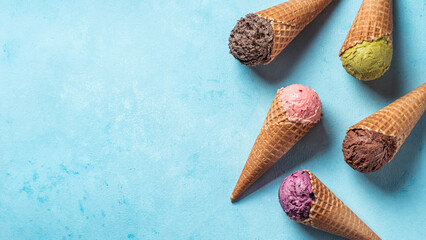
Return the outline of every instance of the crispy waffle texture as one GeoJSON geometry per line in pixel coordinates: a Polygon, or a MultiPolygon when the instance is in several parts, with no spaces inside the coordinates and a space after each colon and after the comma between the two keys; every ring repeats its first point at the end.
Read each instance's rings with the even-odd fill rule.
{"type": "Polygon", "coordinates": [[[393,15],[392,0],[364,0],[362,3],[360,8],[352,25],[340,51],[338,56],[340,56],[349,48],[354,46],[359,43],[363,41],[372,41],[381,37],[386,36],[389,46],[393,46],[392,40],[393,22],[393,15]]]}
{"type": "Polygon", "coordinates": [[[315,123],[304,125],[300,123],[294,123],[289,121],[279,98],[279,90],[278,90],[261,129],[248,158],[232,194],[230,198],[233,202],[251,185],[259,178],[276,162],[286,153],[305,135],[317,124],[315,123]]]}
{"type": "Polygon", "coordinates": [[[312,205],[308,219],[301,221],[297,221],[306,225],[340,236],[353,240],[375,240],[380,239],[369,227],[336,196],[311,172],[308,170],[303,170],[309,173],[311,180],[312,188],[315,198],[312,203],[312,205]]]}
{"type": "Polygon", "coordinates": [[[359,129],[374,131],[385,135],[393,137],[396,139],[397,149],[389,160],[390,162],[411,132],[414,127],[423,114],[426,109],[426,83],[422,84],[422,85],[400,98],[373,114],[351,127],[347,131],[359,129]]]}
{"type": "Polygon", "coordinates": [[[256,14],[270,21],[273,28],[274,34],[273,44],[272,49],[270,62],[305,28],[324,8],[332,2],[332,0],[291,0],[258,12],[256,14]]]}

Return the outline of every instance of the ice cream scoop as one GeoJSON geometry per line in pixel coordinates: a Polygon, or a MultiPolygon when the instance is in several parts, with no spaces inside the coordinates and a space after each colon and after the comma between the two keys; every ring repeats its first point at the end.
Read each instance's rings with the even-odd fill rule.
{"type": "Polygon", "coordinates": [[[232,31],[229,40],[230,53],[243,64],[252,66],[266,63],[271,60],[272,46],[274,35],[272,27],[268,20],[255,14],[249,14],[245,17],[240,19],[232,31]]]}
{"type": "Polygon", "coordinates": [[[392,159],[397,149],[396,138],[392,136],[388,136],[384,134],[366,129],[352,129],[348,131],[344,140],[342,148],[345,160],[353,168],[361,172],[373,172],[379,169],[392,159]]]}
{"type": "Polygon", "coordinates": [[[279,201],[284,211],[291,219],[296,220],[303,220],[308,218],[310,210],[312,205],[312,201],[315,197],[312,191],[312,186],[310,178],[308,172],[299,170],[286,177],[282,183],[279,190],[279,201]]]}
{"type": "Polygon", "coordinates": [[[342,64],[346,71],[354,77],[360,80],[367,81],[376,79],[383,75],[389,68],[391,64],[392,56],[392,49],[387,42],[386,38],[383,37],[372,41],[363,41],[348,49],[342,54],[341,58],[342,64]]]}
{"type": "Polygon", "coordinates": [[[290,0],[283,3],[255,13],[251,13],[240,19],[232,31],[229,38],[229,48],[232,55],[243,64],[251,66],[270,63],[315,17],[333,0],[290,0]]]}
{"type": "Polygon", "coordinates": [[[295,84],[278,90],[273,101],[265,120],[244,167],[231,196],[231,201],[235,202],[241,194],[258,179],[276,162],[286,153],[304,136],[320,121],[322,106],[319,98],[315,91],[303,85],[295,84]]]}
{"type": "Polygon", "coordinates": [[[284,211],[289,218],[297,222],[340,236],[353,240],[380,240],[380,238],[347,206],[309,170],[299,170],[286,177],[280,187],[279,192],[279,201],[284,211]]]}
{"type": "Polygon", "coordinates": [[[298,84],[294,84],[284,88],[280,89],[280,94],[279,96],[287,116],[290,121],[305,124],[316,122],[320,121],[322,108],[321,102],[316,92],[312,89],[303,85],[298,84]]]}

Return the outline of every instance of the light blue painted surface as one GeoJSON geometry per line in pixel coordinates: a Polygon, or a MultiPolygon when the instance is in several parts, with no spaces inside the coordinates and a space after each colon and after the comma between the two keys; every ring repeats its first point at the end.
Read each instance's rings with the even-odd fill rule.
{"type": "Polygon", "coordinates": [[[425,0],[394,0],[394,59],[390,70],[383,78],[367,84],[351,78],[343,69],[337,55],[362,0],[335,1],[297,37],[272,64],[256,68],[243,67],[228,53],[227,40],[236,20],[248,13],[279,4],[280,0],[256,1],[206,1],[196,0],[164,1],[146,0],[142,1],[1,1],[0,16],[0,202],[0,239],[341,239],[288,220],[277,201],[278,188],[284,177],[297,169],[309,169],[384,239],[420,239],[426,235],[426,171],[425,152],[426,117],[421,119],[394,160],[377,173],[364,175],[351,169],[342,159],[341,144],[348,127],[425,82],[425,0]],[[262,178],[256,184],[253,193],[235,204],[230,204],[229,197],[261,126],[277,88],[298,82],[317,90],[323,104],[324,119],[262,178]]]}

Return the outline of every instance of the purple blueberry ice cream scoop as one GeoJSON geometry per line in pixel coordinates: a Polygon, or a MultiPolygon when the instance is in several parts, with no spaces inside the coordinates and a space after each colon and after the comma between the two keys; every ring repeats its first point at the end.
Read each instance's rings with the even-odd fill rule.
{"type": "Polygon", "coordinates": [[[304,220],[308,218],[312,204],[312,201],[316,198],[312,190],[312,186],[310,176],[308,172],[299,170],[293,173],[285,178],[280,187],[279,192],[279,201],[284,211],[291,219],[296,220],[304,220]]]}

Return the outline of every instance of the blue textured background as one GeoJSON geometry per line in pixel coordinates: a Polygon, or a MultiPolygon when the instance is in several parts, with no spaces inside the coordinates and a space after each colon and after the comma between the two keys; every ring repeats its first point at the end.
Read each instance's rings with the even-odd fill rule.
{"type": "Polygon", "coordinates": [[[426,73],[425,0],[394,0],[394,57],[391,68],[381,79],[365,83],[350,77],[341,66],[338,52],[361,4],[361,0],[335,1],[296,38],[272,64],[254,68],[240,65],[228,52],[228,36],[237,19],[246,14],[278,4],[280,0],[256,1],[213,1],[193,0],[167,1],[145,0],[139,1],[1,1],[0,16],[0,183],[0,239],[341,239],[288,220],[277,201],[278,188],[284,177],[297,169],[310,169],[383,239],[420,239],[426,235],[426,169],[424,141],[426,118],[421,119],[393,161],[377,173],[366,175],[353,171],[342,159],[341,144],[348,127],[423,83],[426,73]],[[251,194],[234,204],[230,204],[229,197],[261,126],[277,89],[295,83],[304,84],[316,90],[322,100],[324,117],[320,123],[250,189],[251,194]]]}

